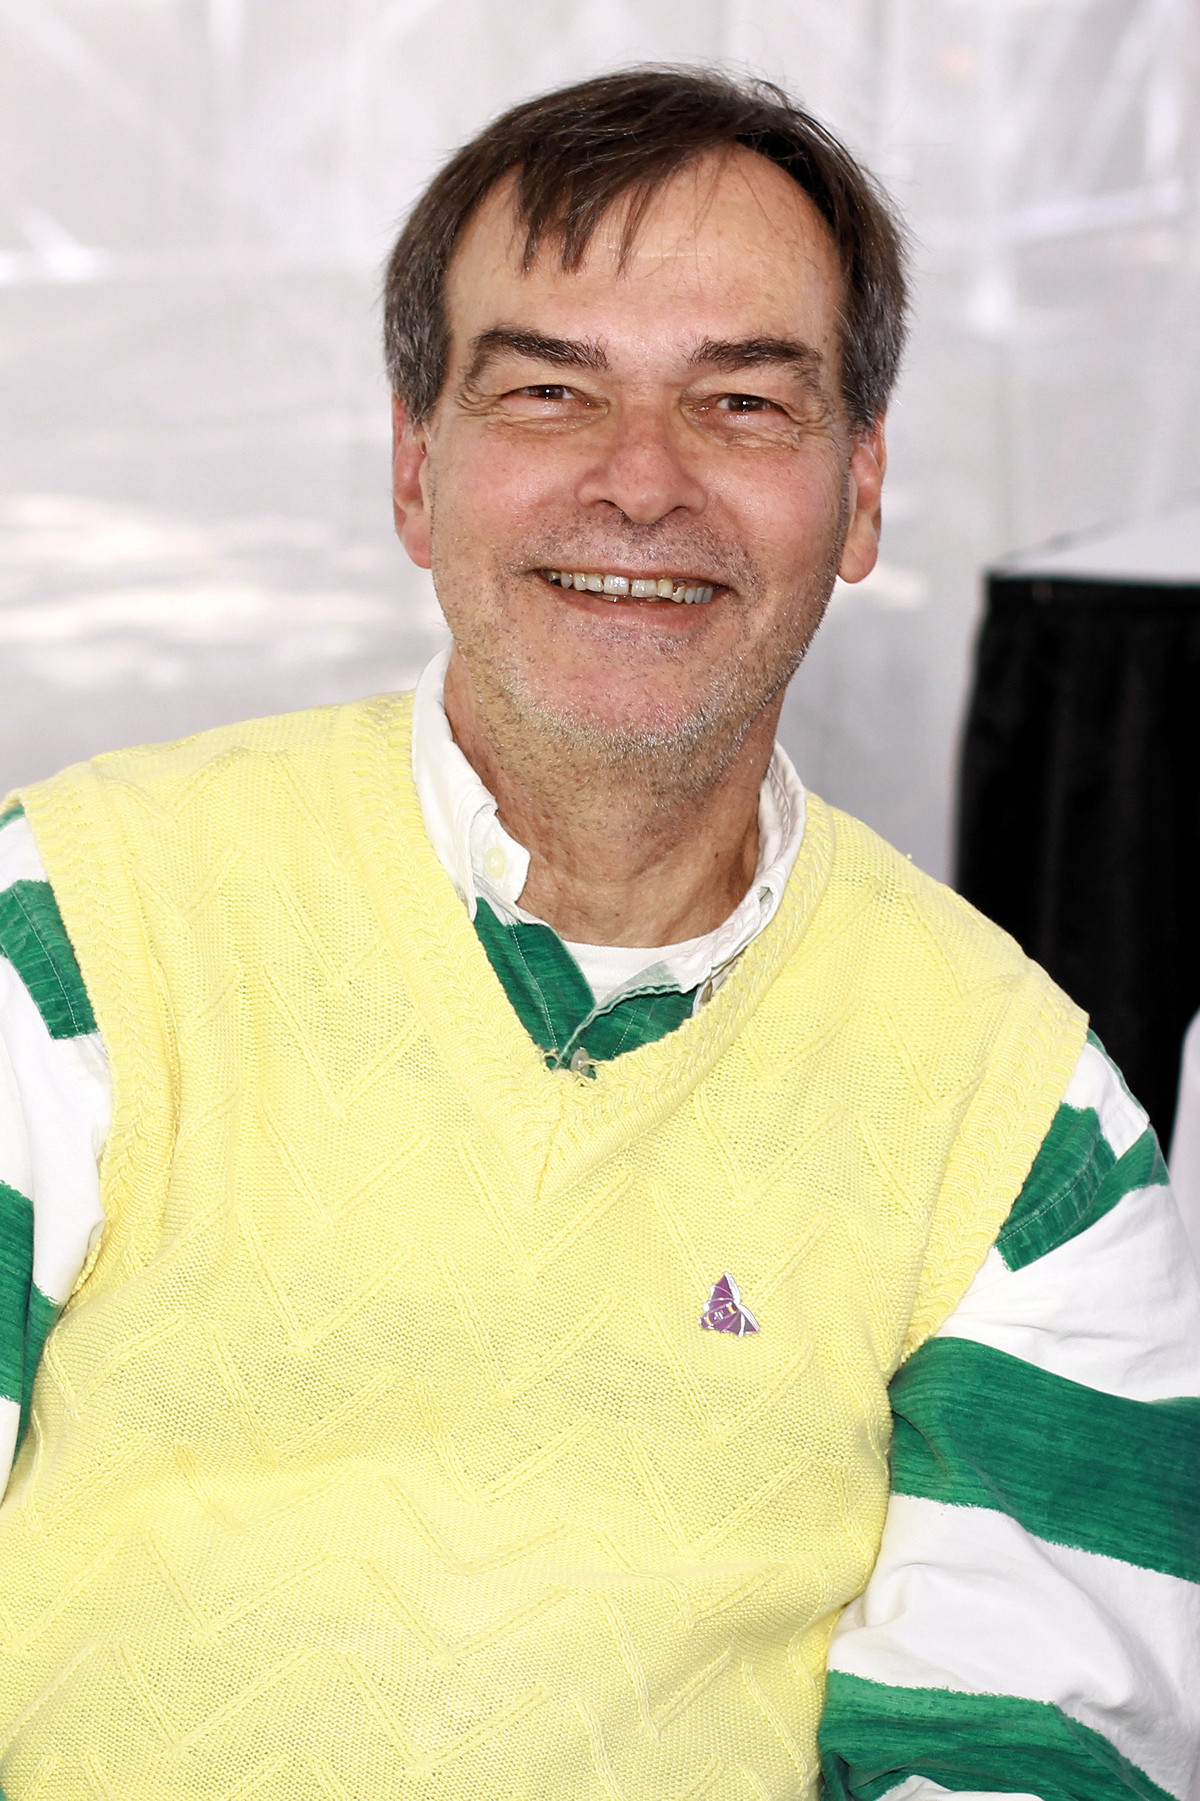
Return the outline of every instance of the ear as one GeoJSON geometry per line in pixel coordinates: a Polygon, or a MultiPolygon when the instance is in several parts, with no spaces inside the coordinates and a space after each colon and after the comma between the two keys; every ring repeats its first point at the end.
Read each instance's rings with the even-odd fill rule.
{"type": "Polygon", "coordinates": [[[396,532],[412,561],[420,568],[431,568],[429,497],[428,492],[428,448],[424,431],[412,425],[404,405],[398,397],[393,396],[393,505],[396,532]]]}
{"type": "Polygon", "coordinates": [[[838,571],[841,578],[848,583],[860,582],[870,573],[876,562],[881,525],[881,492],[886,466],[886,451],[884,435],[884,418],[881,414],[869,432],[863,433],[856,439],[849,462],[850,517],[838,571]]]}

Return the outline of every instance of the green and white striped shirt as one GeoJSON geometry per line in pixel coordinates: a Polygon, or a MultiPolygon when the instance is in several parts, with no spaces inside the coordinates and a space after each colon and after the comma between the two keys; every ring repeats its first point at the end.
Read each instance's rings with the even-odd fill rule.
{"type": "MultiPolygon", "coordinates": [[[[1034,1166],[985,1264],[947,1323],[902,1366],[891,1384],[895,1427],[891,1499],[880,1554],[864,1594],[845,1610],[832,1646],[821,1745],[827,1794],[839,1801],[929,1801],[952,1792],[962,1801],[1014,1794],[1046,1801],[1200,1799],[1200,1282],[1151,1127],[1096,1040],[1086,1046],[1034,1166]]],[[[0,822],[0,1475],[12,1461],[44,1341],[103,1227],[97,1168],[111,1113],[107,1058],[29,826],[19,811],[0,822]]],[[[769,918],[800,841],[804,815],[785,804],[764,836],[764,855],[739,926],[663,952],[639,975],[598,963],[585,970],[551,930],[487,887],[491,826],[471,839],[479,793],[461,788],[449,812],[460,833],[448,862],[443,829],[430,834],[461,894],[467,870],[481,938],[517,1011],[555,1062],[580,1047],[595,1061],[673,1029],[769,918]]],[[[479,782],[454,745],[437,704],[424,747],[451,783],[479,782]]]]}

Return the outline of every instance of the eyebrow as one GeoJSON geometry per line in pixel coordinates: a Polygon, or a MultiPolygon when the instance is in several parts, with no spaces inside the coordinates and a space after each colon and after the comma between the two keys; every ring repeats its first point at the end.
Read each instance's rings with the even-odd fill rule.
{"type": "Polygon", "coordinates": [[[601,346],[594,342],[562,339],[527,330],[504,327],[495,327],[479,335],[472,343],[472,359],[464,379],[464,386],[470,388],[477,383],[490,363],[506,352],[559,367],[605,371],[609,368],[608,359],[601,346]]]}
{"type": "Polygon", "coordinates": [[[706,340],[691,353],[689,361],[692,367],[708,366],[727,373],[768,365],[790,366],[806,383],[816,383],[824,361],[822,353],[800,340],[782,337],[757,337],[744,340],[729,341],[706,340]]]}
{"type": "MultiPolygon", "coordinates": [[[[499,326],[479,334],[472,342],[472,358],[462,385],[468,390],[477,384],[491,362],[506,353],[558,367],[605,372],[611,367],[603,347],[595,341],[561,339],[530,330],[499,326]]],[[[762,336],[741,340],[706,340],[695,347],[688,359],[691,368],[706,367],[729,373],[770,365],[790,367],[805,385],[818,390],[824,359],[820,351],[798,339],[762,336]]]]}

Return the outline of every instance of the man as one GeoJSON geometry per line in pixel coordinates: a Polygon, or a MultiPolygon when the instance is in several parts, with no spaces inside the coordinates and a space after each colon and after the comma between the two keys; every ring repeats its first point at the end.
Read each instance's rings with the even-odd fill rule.
{"type": "Polygon", "coordinates": [[[11,1421],[32,1384],[31,1413],[0,1517],[0,1775],[7,1797],[181,1797],[776,1798],[875,1796],[1189,1797],[1197,1791],[1196,1282],[1151,1131],[1076,1010],[1006,938],[855,823],[805,793],[773,738],[782,697],[840,573],[861,580],[876,555],[886,399],[899,351],[904,296],[895,226],[850,156],[780,94],[688,70],[613,75],[515,108],[451,161],[416,208],[389,265],[387,339],[396,398],[395,517],[409,555],[431,569],[455,642],[408,696],[260,722],[102,759],[27,791],[4,829],[11,1421]]]}

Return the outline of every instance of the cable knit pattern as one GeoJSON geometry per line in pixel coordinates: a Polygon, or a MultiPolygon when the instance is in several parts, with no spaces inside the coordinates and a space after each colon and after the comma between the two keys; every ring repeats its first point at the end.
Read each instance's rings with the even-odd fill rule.
{"type": "Polygon", "coordinates": [[[419,1801],[684,1801],[713,1791],[794,1800],[816,1792],[815,1740],[829,1632],[873,1566],[887,1498],[888,1382],[906,1351],[938,1327],[973,1277],[1036,1154],[1083,1044],[1083,1018],[1006,938],[855,823],[812,800],[806,837],[781,910],[701,1015],[583,1079],[547,1068],[510,1007],[424,834],[409,772],[407,699],[391,696],[101,758],[23,795],[114,1066],[116,1115],[104,1172],[105,1240],[50,1340],[35,1391],[32,1426],[0,1515],[0,1785],[11,1801],[114,1794],[126,1801],[408,1796],[419,1801]],[[711,1285],[730,1271],[760,1329],[741,1338],[699,1329],[711,1285]]]}

